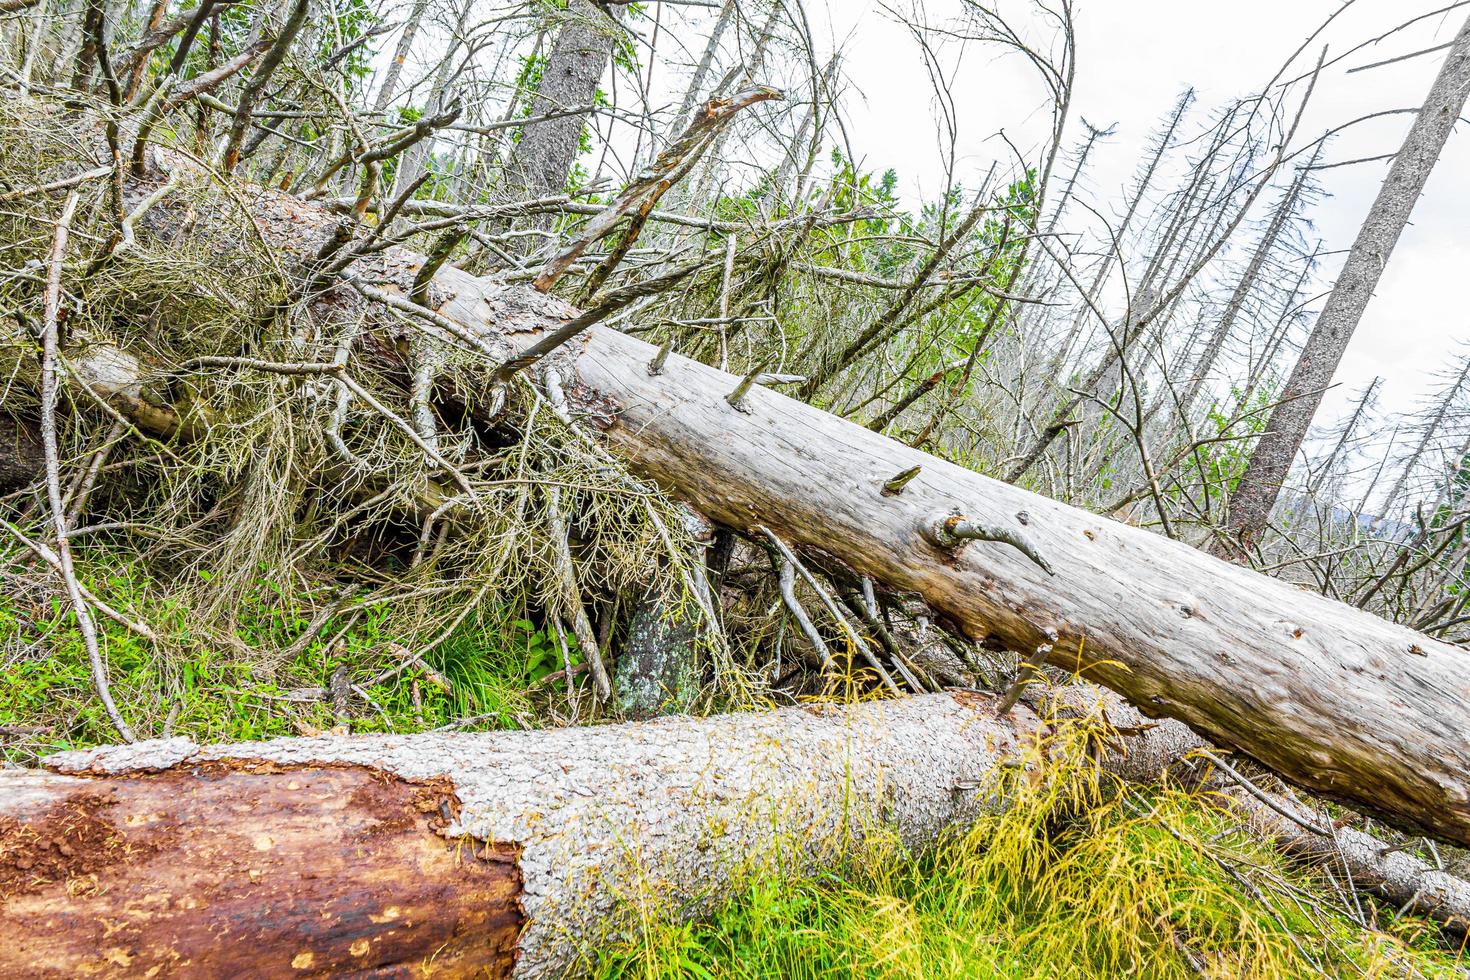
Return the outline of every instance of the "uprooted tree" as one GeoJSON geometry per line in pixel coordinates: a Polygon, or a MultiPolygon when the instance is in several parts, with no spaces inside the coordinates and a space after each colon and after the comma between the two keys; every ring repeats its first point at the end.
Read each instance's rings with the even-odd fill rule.
{"type": "MultiPolygon", "coordinates": [[[[1151,715],[1178,718],[1217,743],[1244,751],[1301,786],[1461,843],[1470,842],[1469,753],[1462,734],[1470,723],[1462,653],[1441,642],[1178,544],[982,477],[733,376],[589,322],[591,317],[531,287],[496,287],[445,264],[424,284],[425,258],[393,247],[355,262],[350,280],[323,287],[315,268],[343,225],[326,210],[278,193],[231,186],[258,239],[235,247],[267,247],[317,322],[352,322],[347,356],[309,355],[290,361],[212,353],[166,366],[110,337],[78,336],[55,353],[82,391],[154,437],[209,439],[204,430],[228,425],[213,406],[192,406],[161,383],[168,374],[240,371],[236,384],[277,388],[329,381],[366,393],[353,376],[357,359],[376,358],[385,374],[412,386],[417,364],[400,353],[428,341],[484,368],[479,392],[454,387],[466,424],[493,425],[517,398],[498,387],[531,373],[540,377],[547,406],[585,434],[588,453],[605,454],[727,528],[755,536],[771,533],[792,550],[840,564],[891,592],[916,595],[973,640],[989,640],[1113,688],[1151,715]]],[[[122,193],[137,234],[171,241],[194,209],[159,192],[207,178],[179,159],[159,154],[143,178],[128,177],[122,193]]],[[[451,523],[483,506],[458,466],[438,454],[441,473],[401,506],[438,511],[451,523]]],[[[330,762],[305,742],[262,751],[283,761],[330,762]]],[[[28,819],[49,821],[80,786],[65,783],[28,819]]],[[[353,758],[398,773],[392,750],[365,748],[353,758]]],[[[522,844],[514,831],[484,830],[474,835],[497,846],[522,844]]],[[[131,786],[131,793],[171,794],[167,778],[131,786]]],[[[58,300],[51,300],[42,330],[55,337],[58,300]]],[[[204,247],[217,257],[232,247],[223,236],[204,247]]],[[[252,326],[279,330],[279,319],[262,315],[252,326]]],[[[61,251],[50,265],[53,281],[66,260],[61,251]]],[[[969,763],[982,773],[992,767],[977,756],[969,763]]],[[[810,757],[795,750],[787,766],[810,757]]],[[[195,240],[211,233],[196,223],[195,240]]]]}
{"type": "MultiPolygon", "coordinates": [[[[124,742],[141,736],[112,695],[102,619],[162,648],[171,642],[136,608],[113,605],[77,554],[92,539],[138,549],[152,569],[198,594],[190,627],[228,649],[235,606],[262,574],[289,592],[307,567],[329,580],[301,646],[347,605],[392,604],[392,624],[420,641],[381,674],[283,695],[349,712],[379,679],[406,674],[448,686],[427,655],[475,610],[498,601],[555,625],[571,717],[585,697],[606,717],[632,691],[639,715],[690,704],[695,688],[738,702],[755,673],[741,651],[772,642],[756,616],[726,603],[737,550],[795,626],[793,691],[810,693],[841,681],[910,698],[873,704],[531,733],[308,738],[232,748],[165,739],[52,760],[53,772],[0,772],[0,863],[6,968],[232,971],[240,954],[302,972],[423,967],[539,975],[567,968],[643,898],[685,913],[720,896],[744,861],[791,859],[806,868],[881,822],[918,845],[985,808],[1003,808],[1046,723],[1017,698],[1044,667],[1103,685],[1164,726],[1132,725],[1124,741],[1167,743],[1148,779],[1203,742],[1241,752],[1297,786],[1415,832],[1470,845],[1470,678],[1462,648],[1151,533],[991,479],[880,431],[930,392],[964,391],[983,344],[1020,305],[1035,205],[1027,179],[943,222],[908,282],[834,268],[823,229],[869,220],[854,187],[772,221],[698,219],[659,209],[668,191],[723,141],[737,115],[779,93],[731,78],[617,195],[447,203],[419,194],[424,180],[383,171],[460,118],[437,85],[434,114],[396,126],[355,115],[307,71],[288,82],[300,107],[258,108],[306,16],[303,1],[225,62],[181,72],[209,4],[114,53],[90,12],[75,83],[63,92],[36,85],[2,109],[7,388],[0,470],[15,511],[2,527],[31,574],[55,582],[81,634],[97,696],[124,742]],[[936,370],[866,426],[770,390],[793,379],[773,357],[730,355],[766,319],[792,269],[893,296],[855,337],[810,349],[810,396],[931,311],[976,291],[972,348],[936,370]],[[949,679],[932,646],[1016,662],[1020,675],[994,696],[939,693],[949,679]],[[338,127],[311,182],[295,179],[284,122],[323,116],[338,127]],[[682,293],[719,312],[701,319],[650,305],[682,293]],[[553,248],[526,250],[554,219],[565,223],[553,248]],[[168,68],[151,67],[154,50],[177,43],[168,68]]],[[[1355,841],[1355,875],[1390,897],[1462,927],[1467,901],[1457,880],[1355,841]]],[[[1296,802],[1238,802],[1305,855],[1338,832],[1296,802]]],[[[535,102],[565,156],[568,114],[535,102]]]]}

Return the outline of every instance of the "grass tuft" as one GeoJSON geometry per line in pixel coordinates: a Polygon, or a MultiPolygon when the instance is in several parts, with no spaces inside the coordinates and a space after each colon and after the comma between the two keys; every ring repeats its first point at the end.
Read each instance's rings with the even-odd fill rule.
{"type": "Polygon", "coordinates": [[[594,973],[603,980],[687,978],[976,978],[1220,977],[1463,977],[1465,959],[1438,947],[1431,925],[1381,909],[1379,929],[1364,929],[1348,918],[1324,884],[1237,831],[1231,818],[1205,795],[1160,787],[1144,790],[1114,782],[1088,761],[1085,733],[1066,729],[1047,746],[1048,761],[1040,775],[1007,776],[1011,806],[915,855],[889,837],[871,839],[833,870],[811,877],[761,876],[701,922],[655,921],[597,957],[594,973]]]}

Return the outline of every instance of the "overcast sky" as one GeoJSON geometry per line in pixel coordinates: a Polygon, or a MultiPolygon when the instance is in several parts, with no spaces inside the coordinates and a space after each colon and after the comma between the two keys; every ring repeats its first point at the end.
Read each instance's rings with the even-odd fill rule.
{"type": "MultiPolygon", "coordinates": [[[[1194,85],[1206,110],[1258,91],[1341,0],[1077,0],[1077,66],[1075,107],[1067,143],[1076,142],[1082,117],[1097,125],[1117,123],[1117,134],[1094,152],[1085,191],[1101,207],[1116,202],[1140,158],[1143,144],[1183,89],[1194,85]]],[[[1466,284],[1470,277],[1470,125],[1462,124],[1440,162],[1338,374],[1325,411],[1341,412],[1345,397],[1381,374],[1386,379],[1379,406],[1388,413],[1412,410],[1451,350],[1470,337],[1466,284]]],[[[815,29],[828,45],[845,49],[847,133],[870,169],[896,168],[914,201],[941,191],[945,181],[933,96],[918,48],[905,29],[875,0],[809,0],[815,29]]],[[[971,45],[953,78],[959,120],[959,180],[974,186],[994,160],[1009,157],[998,131],[1036,158],[1051,120],[1045,93],[1024,62],[971,45]]],[[[1351,56],[1325,73],[1300,130],[1310,137],[1369,112],[1420,105],[1444,55],[1437,52],[1381,68],[1348,74],[1345,70],[1450,41],[1470,7],[1460,7],[1417,24],[1351,56]]],[[[1387,162],[1333,168],[1319,175],[1328,194],[1311,213],[1329,250],[1349,246],[1387,168],[1387,162]]],[[[1303,55],[1298,73],[1310,69],[1324,43],[1331,57],[1453,1],[1357,0],[1303,55]]],[[[1334,140],[1325,162],[1392,153],[1409,124],[1408,115],[1362,123],[1334,140]]],[[[959,0],[928,0],[917,5],[931,24],[942,25],[959,13],[959,0]]],[[[1002,3],[1002,9],[1024,14],[1024,3],[1002,3]]]]}

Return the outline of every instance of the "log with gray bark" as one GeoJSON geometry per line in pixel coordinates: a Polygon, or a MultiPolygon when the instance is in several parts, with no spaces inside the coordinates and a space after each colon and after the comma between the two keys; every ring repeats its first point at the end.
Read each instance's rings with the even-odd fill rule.
{"type": "MultiPolygon", "coordinates": [[[[994,698],[948,693],[850,706],[813,705],[759,713],[537,732],[307,738],[202,747],[180,738],[54,755],[47,771],[0,772],[0,976],[235,975],[554,976],[587,968],[603,943],[652,917],[690,918],[730,895],[754,875],[801,873],[834,864],[875,833],[921,849],[947,829],[1007,805],[1006,781],[1041,760],[1042,724],[1025,703],[998,717],[994,698]]],[[[1470,886],[1356,829],[1335,827],[1297,800],[1222,783],[1241,819],[1295,857],[1347,873],[1354,884],[1400,906],[1409,904],[1462,935],[1470,918],[1470,886]]],[[[1102,699],[1106,720],[1117,727],[1103,764],[1114,775],[1137,782],[1153,782],[1204,745],[1179,722],[1149,726],[1114,698],[1102,699]]],[[[1094,714],[1097,693],[1082,691],[1070,703],[1094,714]]]]}
{"type": "MultiPolygon", "coordinates": [[[[1298,786],[1459,843],[1470,843],[1470,658],[1455,646],[1166,539],[977,474],[767,389],[750,390],[736,409],[726,398],[741,379],[674,354],[653,374],[654,347],[617,331],[591,324],[537,366],[558,372],[573,412],[637,471],[718,523],[749,534],[766,527],[800,550],[833,559],[895,592],[917,594],[965,633],[1028,654],[1046,645],[1049,663],[1107,686],[1151,716],[1174,717],[1217,744],[1245,752],[1298,786]],[[947,532],[958,516],[993,540],[963,540],[947,532]],[[883,490],[895,476],[919,469],[895,494],[883,490]]],[[[445,264],[433,278],[434,312],[422,327],[459,344],[469,337],[488,360],[514,358],[580,319],[577,310],[555,297],[473,276],[445,264]]],[[[262,190],[250,205],[263,239],[302,266],[337,225],[322,208],[262,190]]],[[[73,357],[78,366],[102,362],[115,407],[166,428],[181,424],[148,396],[147,378],[123,379],[125,354],[103,348],[73,357]]],[[[379,295],[409,293],[421,256],[391,249],[356,269],[360,280],[377,279],[379,295]]],[[[150,219],[165,234],[182,215],[160,208],[150,219]]]]}
{"type": "Polygon", "coordinates": [[[982,695],[943,694],[845,707],[819,705],[703,719],[674,718],[604,727],[530,732],[310,738],[200,747],[180,738],[64,754],[51,759],[54,772],[0,772],[0,976],[191,975],[555,976],[584,964],[600,944],[650,912],[690,917],[759,872],[797,873],[830,863],[872,834],[894,830],[912,847],[1004,800],[988,778],[1036,758],[1037,717],[1023,707],[1002,718],[982,695]]]}

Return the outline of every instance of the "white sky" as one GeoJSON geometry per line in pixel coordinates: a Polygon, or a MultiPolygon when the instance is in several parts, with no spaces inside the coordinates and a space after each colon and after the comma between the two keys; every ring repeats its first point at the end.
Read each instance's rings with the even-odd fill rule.
{"type": "MultiPolygon", "coordinates": [[[[1075,104],[1066,147],[1080,135],[1079,116],[1099,126],[1117,122],[1117,134],[1093,153],[1084,190],[1091,203],[1104,208],[1119,200],[1142,154],[1143,144],[1185,87],[1195,86],[1201,111],[1258,91],[1341,0],[1077,0],[1077,68],[1075,104]]],[[[1346,357],[1320,421],[1341,411],[1347,396],[1381,374],[1386,380],[1378,405],[1386,413],[1411,411],[1452,347],[1470,337],[1470,312],[1464,299],[1470,256],[1470,125],[1462,124],[1442,158],[1346,357]]],[[[917,45],[876,0],[808,0],[819,44],[844,47],[843,72],[854,90],[846,98],[847,133],[869,169],[897,168],[903,190],[915,200],[938,193],[945,184],[933,96],[917,45]]],[[[974,187],[994,160],[1008,161],[1008,150],[994,135],[1001,130],[1034,159],[1051,121],[1045,92],[1023,61],[971,46],[953,79],[959,112],[959,180],[974,187]]],[[[1470,6],[1433,17],[1351,56],[1323,76],[1300,131],[1306,138],[1373,111],[1420,105],[1443,56],[1441,51],[1371,71],[1346,74],[1344,70],[1450,41],[1470,6]]],[[[1328,250],[1349,246],[1388,166],[1384,162],[1331,169],[1318,174],[1328,194],[1310,214],[1328,250]]],[[[1452,1],[1357,0],[1303,56],[1296,74],[1310,69],[1324,43],[1331,57],[1452,1]]],[[[1332,142],[1325,163],[1395,151],[1411,117],[1403,115],[1357,125],[1332,142]]],[[[930,24],[943,25],[959,12],[959,0],[915,0],[930,24]]],[[[1002,9],[1026,23],[1024,4],[1001,0],[1002,9]]],[[[1035,40],[1047,39],[1038,22],[1035,40]]]]}

